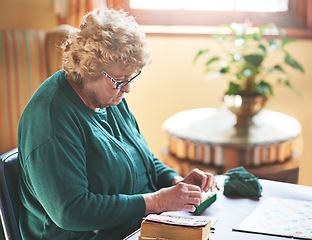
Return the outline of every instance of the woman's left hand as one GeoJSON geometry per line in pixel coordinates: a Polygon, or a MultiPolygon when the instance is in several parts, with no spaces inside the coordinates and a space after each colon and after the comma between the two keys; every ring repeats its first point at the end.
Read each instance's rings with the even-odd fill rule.
{"type": "Polygon", "coordinates": [[[214,176],[210,173],[201,171],[202,170],[197,169],[193,169],[185,178],[176,178],[173,184],[177,184],[178,182],[182,182],[199,186],[200,187],[202,191],[208,191],[209,189],[213,190],[215,188],[219,189],[219,186],[218,188],[217,183],[214,176]]]}

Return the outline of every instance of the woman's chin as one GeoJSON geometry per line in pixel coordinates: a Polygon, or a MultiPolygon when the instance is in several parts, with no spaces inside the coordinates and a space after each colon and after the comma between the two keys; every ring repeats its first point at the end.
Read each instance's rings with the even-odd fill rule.
{"type": "Polygon", "coordinates": [[[121,102],[123,99],[123,97],[118,98],[114,99],[111,103],[111,105],[118,105],[120,102],[121,104],[121,102]]]}

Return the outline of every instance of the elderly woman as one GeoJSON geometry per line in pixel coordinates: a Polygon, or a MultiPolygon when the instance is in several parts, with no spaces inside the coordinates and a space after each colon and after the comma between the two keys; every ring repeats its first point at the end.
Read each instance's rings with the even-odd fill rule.
{"type": "Polygon", "coordinates": [[[23,239],[121,239],[138,228],[142,219],[146,214],[177,210],[192,211],[199,205],[201,192],[215,186],[215,181],[212,175],[198,170],[192,171],[187,177],[183,178],[156,158],[152,154],[139,130],[137,123],[124,98],[125,94],[130,92],[130,83],[138,77],[143,67],[150,63],[150,51],[147,47],[146,38],[133,18],[122,12],[109,10],[91,12],[84,17],[80,29],[72,34],[64,46],[63,63],[64,69],[56,73],[45,81],[38,89],[25,109],[20,121],[18,141],[20,168],[19,191],[22,205],[20,212],[19,224],[23,239]]]}

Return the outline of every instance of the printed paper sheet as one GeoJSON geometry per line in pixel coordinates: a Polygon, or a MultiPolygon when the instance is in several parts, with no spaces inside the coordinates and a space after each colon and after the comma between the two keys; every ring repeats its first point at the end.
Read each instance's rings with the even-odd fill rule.
{"type": "Polygon", "coordinates": [[[303,239],[312,239],[312,201],[305,201],[288,199],[278,198],[268,198],[258,207],[233,230],[250,232],[267,234],[272,235],[284,236],[303,239]]]}

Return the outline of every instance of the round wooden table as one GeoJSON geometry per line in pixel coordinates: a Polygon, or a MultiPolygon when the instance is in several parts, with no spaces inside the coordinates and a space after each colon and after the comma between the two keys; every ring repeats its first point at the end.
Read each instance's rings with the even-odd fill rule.
{"type": "Polygon", "coordinates": [[[235,128],[236,119],[234,114],[227,109],[219,108],[200,108],[180,112],[170,117],[163,125],[163,129],[168,133],[168,143],[164,151],[164,162],[178,171],[181,175],[185,175],[190,170],[196,167],[218,174],[222,174],[233,167],[243,166],[250,172],[259,177],[274,180],[296,183],[298,179],[299,161],[298,163],[299,150],[295,148],[295,143],[298,142],[301,131],[301,127],[298,121],[291,117],[282,113],[277,112],[264,109],[258,114],[253,119],[254,124],[247,128],[235,128]]]}

